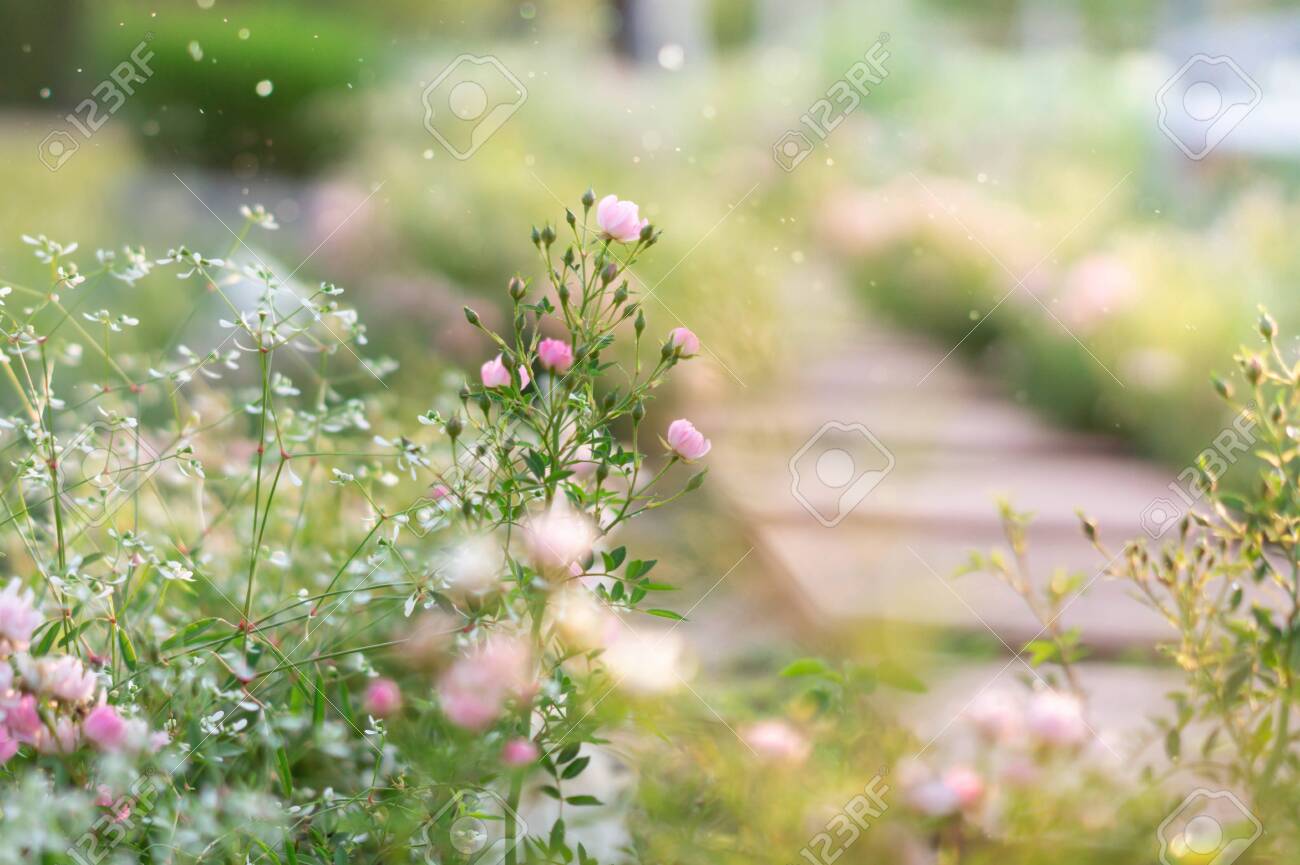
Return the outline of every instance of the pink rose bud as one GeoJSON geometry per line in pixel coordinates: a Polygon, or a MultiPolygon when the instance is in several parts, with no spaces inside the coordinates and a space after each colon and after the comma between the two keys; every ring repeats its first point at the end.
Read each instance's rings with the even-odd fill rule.
{"type": "Polygon", "coordinates": [[[516,767],[529,765],[536,761],[540,754],[538,747],[532,741],[522,738],[516,738],[507,742],[502,751],[502,760],[506,765],[516,767]]]}
{"type": "Polygon", "coordinates": [[[537,351],[539,359],[543,367],[552,371],[564,373],[573,365],[573,354],[571,346],[562,340],[549,338],[543,340],[539,343],[537,351]]]}
{"type": "Polygon", "coordinates": [[[392,715],[400,709],[402,702],[400,689],[396,682],[387,678],[380,678],[370,682],[365,693],[364,707],[367,713],[378,718],[384,718],[392,715]]]}
{"type": "MultiPolygon", "coordinates": [[[[497,357],[483,364],[480,369],[481,379],[484,386],[489,388],[502,387],[507,387],[511,384],[509,372],[504,365],[501,354],[497,357]]],[[[526,366],[522,365],[518,369],[521,390],[527,388],[531,380],[526,366]]]]}
{"type": "Polygon", "coordinates": [[[700,433],[690,421],[685,419],[677,419],[668,427],[667,442],[672,451],[685,460],[690,461],[699,459],[706,455],[711,448],[711,442],[700,433]]]}
{"type": "Polygon", "coordinates": [[[642,228],[648,224],[648,220],[641,220],[639,216],[639,207],[633,202],[620,200],[612,194],[601,199],[596,208],[596,220],[603,233],[612,239],[627,243],[633,242],[639,239],[642,228]]]}
{"type": "Polygon", "coordinates": [[[685,327],[677,327],[670,332],[669,339],[670,345],[680,350],[681,357],[691,357],[697,355],[700,350],[700,340],[692,331],[685,327]]]}
{"type": "Polygon", "coordinates": [[[126,724],[114,707],[105,704],[94,707],[83,722],[83,735],[102,750],[111,751],[119,749],[125,741],[127,730],[126,724]]]}

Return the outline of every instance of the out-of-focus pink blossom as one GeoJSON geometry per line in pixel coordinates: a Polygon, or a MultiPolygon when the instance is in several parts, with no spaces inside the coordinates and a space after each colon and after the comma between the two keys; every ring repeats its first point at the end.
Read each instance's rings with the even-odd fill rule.
{"type": "Polygon", "coordinates": [[[29,690],[41,695],[49,696],[72,704],[89,702],[94,696],[96,689],[96,680],[94,674],[85,669],[80,660],[73,655],[48,656],[35,659],[21,654],[17,659],[24,686],[29,690]]]}
{"type": "Polygon", "coordinates": [[[741,730],[741,739],[761,758],[771,762],[793,765],[800,765],[805,762],[811,752],[811,744],[799,731],[783,720],[763,720],[749,725],[741,730]]]}
{"type": "Polygon", "coordinates": [[[638,205],[631,201],[618,199],[615,195],[611,194],[602,198],[596,206],[596,216],[597,222],[603,233],[613,239],[627,243],[637,241],[643,228],[649,222],[640,218],[638,205]]]}
{"type": "Polygon", "coordinates": [[[12,689],[14,675],[13,668],[7,660],[0,659],[0,698],[6,697],[12,689]]]}
{"type": "Polygon", "coordinates": [[[1131,306],[1137,300],[1139,285],[1137,278],[1124,260],[1112,255],[1098,254],[1083,259],[1072,268],[1065,278],[1060,306],[1063,320],[1071,326],[1090,329],[1101,323],[1107,315],[1131,306]]]}
{"type": "Polygon", "coordinates": [[[690,421],[685,419],[677,419],[670,424],[667,434],[667,441],[671,449],[681,458],[690,461],[699,459],[706,455],[711,449],[711,442],[700,433],[690,421]]]}
{"type": "Polygon", "coordinates": [[[33,744],[43,725],[38,714],[36,697],[29,694],[11,696],[0,702],[0,718],[2,718],[4,727],[19,741],[33,744]]]}
{"type": "Polygon", "coordinates": [[[966,712],[967,719],[984,740],[990,743],[1004,742],[1014,738],[1021,726],[1021,716],[1018,705],[1009,695],[1001,693],[986,693],[974,702],[966,712]]]}
{"type": "MultiPolygon", "coordinates": [[[[480,369],[481,380],[483,385],[488,388],[507,387],[511,384],[510,374],[503,361],[503,357],[500,354],[493,359],[483,363],[480,369]]],[[[526,366],[522,365],[518,369],[521,390],[527,388],[531,380],[526,366]]]]}
{"type": "Polygon", "coordinates": [[[973,808],[980,803],[984,795],[985,787],[983,779],[972,769],[962,766],[955,766],[944,773],[943,782],[955,795],[959,806],[963,811],[973,808]]]}
{"type": "Polygon", "coordinates": [[[103,704],[92,709],[83,722],[82,731],[87,739],[103,751],[115,751],[122,748],[127,738],[127,724],[114,707],[103,704]]]}
{"type": "Polygon", "coordinates": [[[6,729],[0,726],[0,765],[3,765],[17,753],[19,746],[18,740],[6,729]]]}
{"type": "Polygon", "coordinates": [[[559,339],[547,338],[540,341],[537,350],[538,358],[543,367],[554,372],[566,372],[573,364],[574,359],[571,345],[559,339]]]}
{"type": "Polygon", "coordinates": [[[506,743],[502,752],[502,762],[506,765],[516,767],[530,765],[538,759],[540,752],[536,744],[526,738],[515,738],[506,743]]]}
{"type": "Polygon", "coordinates": [[[525,527],[525,545],[530,558],[537,567],[544,569],[566,570],[574,563],[583,561],[590,554],[595,538],[595,530],[590,520],[584,515],[575,511],[565,502],[559,499],[545,511],[530,518],[525,527]]]}
{"type": "Polygon", "coordinates": [[[41,618],[35,607],[33,591],[29,589],[24,589],[20,580],[13,578],[0,593],[0,658],[6,657],[14,652],[23,651],[29,647],[32,634],[40,624],[41,618]]]}
{"type": "Polygon", "coordinates": [[[951,815],[960,809],[960,801],[957,793],[942,780],[931,778],[912,785],[905,791],[905,800],[912,809],[927,817],[941,817],[951,815]]]}
{"type": "Polygon", "coordinates": [[[1028,732],[1042,744],[1058,747],[1071,747],[1079,745],[1087,738],[1088,731],[1082,712],[1082,707],[1078,699],[1072,696],[1048,690],[1036,694],[1026,710],[1025,723],[1028,732]]]}
{"type": "Polygon", "coordinates": [[[37,733],[34,744],[38,752],[45,754],[69,754],[74,752],[81,746],[81,738],[79,726],[70,717],[60,717],[55,721],[53,733],[43,726],[37,733]]]}
{"type": "Polygon", "coordinates": [[[513,637],[493,636],[458,659],[445,671],[438,684],[438,694],[444,713],[453,724],[469,730],[481,730],[491,725],[501,714],[508,698],[522,699],[531,695],[533,685],[530,673],[531,662],[527,646],[513,637]]]}
{"type": "Polygon", "coordinates": [[[547,614],[555,631],[566,646],[581,651],[589,651],[607,646],[617,637],[620,625],[612,613],[594,597],[591,591],[580,585],[570,584],[565,588],[555,593],[548,604],[547,614]]]}
{"type": "Polygon", "coordinates": [[[457,596],[482,596],[496,589],[506,568],[504,553],[499,543],[488,535],[478,535],[467,538],[454,546],[447,554],[441,572],[449,590],[457,596]]]}
{"type": "Polygon", "coordinates": [[[400,689],[397,683],[391,679],[385,678],[380,678],[371,681],[368,685],[365,693],[364,706],[367,713],[378,718],[383,718],[391,716],[399,710],[402,704],[402,698],[400,689]]]}
{"type": "Polygon", "coordinates": [[[700,350],[700,340],[691,330],[685,327],[677,327],[670,332],[669,343],[675,348],[679,349],[682,357],[691,357],[697,355],[700,350]]]}

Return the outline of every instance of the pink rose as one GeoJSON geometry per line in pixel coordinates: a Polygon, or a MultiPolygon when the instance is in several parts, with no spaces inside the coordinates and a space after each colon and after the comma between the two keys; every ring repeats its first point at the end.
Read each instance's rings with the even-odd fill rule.
{"type": "Polygon", "coordinates": [[[1041,743],[1057,747],[1072,747],[1081,744],[1086,738],[1089,732],[1083,717],[1081,704],[1076,697],[1048,690],[1036,694],[1030,703],[1025,715],[1025,726],[1031,735],[1041,743]]]}
{"type": "Polygon", "coordinates": [[[398,711],[402,704],[402,699],[400,689],[396,682],[387,678],[379,678],[370,682],[365,693],[364,706],[367,713],[372,716],[382,718],[390,716],[398,711]]]}
{"type": "MultiPolygon", "coordinates": [[[[480,371],[481,379],[484,386],[489,388],[504,387],[510,386],[511,382],[510,374],[503,362],[502,355],[499,355],[495,358],[482,364],[480,371]]],[[[522,365],[518,369],[521,390],[526,388],[531,381],[526,367],[522,365]]]]}
{"type": "Polygon", "coordinates": [[[531,662],[527,646],[511,637],[493,636],[456,660],[445,672],[438,683],[438,697],[444,713],[453,724],[468,730],[478,731],[490,726],[504,711],[506,700],[512,697],[521,699],[532,693],[531,662]]]}
{"type": "Polygon", "coordinates": [[[0,593],[0,658],[7,657],[11,652],[27,650],[33,632],[40,623],[41,618],[34,605],[34,595],[31,589],[24,589],[20,581],[14,577],[0,593]]]}
{"type": "Polygon", "coordinates": [[[525,545],[532,561],[538,568],[562,570],[584,560],[590,554],[595,538],[595,530],[588,518],[558,499],[549,509],[529,519],[524,528],[525,545]]]}
{"type": "Polygon", "coordinates": [[[549,338],[543,340],[539,343],[537,351],[540,362],[544,368],[561,373],[566,372],[573,364],[573,351],[569,344],[561,340],[549,338]]]}
{"type": "Polygon", "coordinates": [[[596,217],[598,225],[604,233],[611,238],[626,243],[634,242],[639,239],[642,228],[650,223],[646,220],[640,220],[638,206],[633,202],[620,200],[612,194],[601,199],[596,208],[596,217]]]}
{"type": "Polygon", "coordinates": [[[538,759],[540,752],[536,744],[525,738],[516,738],[507,742],[502,751],[502,760],[506,765],[516,767],[525,766],[533,763],[538,759]]]}
{"type": "Polygon", "coordinates": [[[669,344],[675,348],[679,349],[682,357],[687,358],[697,355],[700,350],[700,340],[692,331],[685,327],[678,327],[669,332],[669,344]]]}
{"type": "Polygon", "coordinates": [[[689,420],[683,419],[677,419],[669,426],[667,436],[668,445],[677,455],[688,461],[700,459],[708,453],[711,448],[711,442],[701,434],[689,420]]]}
{"type": "Polygon", "coordinates": [[[82,731],[86,738],[102,750],[113,751],[120,749],[127,739],[127,726],[114,707],[105,704],[94,707],[83,722],[82,731]]]}
{"type": "Polygon", "coordinates": [[[763,720],[750,725],[741,731],[741,739],[762,758],[772,762],[794,765],[802,764],[811,753],[811,746],[807,739],[793,727],[784,721],[778,720],[763,720]]]}

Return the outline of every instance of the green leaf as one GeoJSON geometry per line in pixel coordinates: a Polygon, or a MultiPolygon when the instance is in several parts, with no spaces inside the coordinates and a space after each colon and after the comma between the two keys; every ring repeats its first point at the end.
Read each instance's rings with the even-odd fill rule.
{"type": "Polygon", "coordinates": [[[562,764],[567,763],[575,758],[578,754],[581,748],[581,742],[573,742],[563,748],[556,759],[557,764],[562,764]]]}
{"type": "Polygon", "coordinates": [[[590,761],[590,756],[584,756],[575,760],[566,767],[561,776],[561,780],[566,780],[571,779],[579,775],[586,767],[590,761]]]}
{"type": "Polygon", "coordinates": [[[137,664],[138,660],[136,652],[131,640],[125,629],[119,627],[117,630],[118,639],[122,654],[123,660],[128,668],[133,671],[137,668],[137,664]]]}
{"type": "Polygon", "coordinates": [[[181,646],[188,645],[193,642],[197,642],[199,637],[220,620],[211,617],[196,620],[179,629],[161,643],[161,649],[165,651],[181,646]]]}
{"type": "Polygon", "coordinates": [[[321,676],[318,674],[315,679],[314,697],[313,704],[313,727],[319,731],[323,723],[325,715],[325,704],[324,685],[321,676]]]}
{"type": "Polygon", "coordinates": [[[634,560],[628,563],[625,573],[626,580],[633,581],[650,572],[657,563],[657,560],[634,560]]]}
{"type": "Polygon", "coordinates": [[[664,618],[677,621],[685,621],[685,618],[679,614],[670,610],[653,608],[644,611],[646,614],[664,618]]]}
{"type": "Polygon", "coordinates": [[[779,674],[784,677],[798,677],[825,674],[829,669],[823,660],[816,658],[803,658],[792,662],[783,669],[779,674]]]}
{"type": "Polygon", "coordinates": [[[597,797],[590,795],[577,795],[563,799],[568,804],[578,806],[599,806],[604,804],[597,797]]]}
{"type": "Polygon", "coordinates": [[[549,837],[548,845],[551,853],[555,853],[565,846],[565,825],[563,819],[557,819],[553,825],[549,837]]]}
{"type": "Polygon", "coordinates": [[[293,791],[293,782],[291,769],[289,759],[286,751],[283,746],[278,746],[275,753],[276,759],[276,767],[283,795],[287,798],[291,798],[293,791]]]}

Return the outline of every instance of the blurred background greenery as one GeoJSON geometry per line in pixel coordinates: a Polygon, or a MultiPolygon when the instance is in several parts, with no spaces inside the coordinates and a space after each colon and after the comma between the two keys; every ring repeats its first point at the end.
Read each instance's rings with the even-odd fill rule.
{"type": "MultiPolygon", "coordinates": [[[[1150,457],[1182,466],[1212,439],[1224,421],[1206,372],[1225,363],[1265,304],[1289,334],[1300,330],[1300,250],[1286,228],[1300,212],[1300,135],[1260,109],[1260,131],[1235,136],[1205,160],[1185,160],[1157,127],[1155,93],[1183,61],[1187,36],[1205,30],[1248,48],[1233,57],[1264,86],[1283,115],[1300,103],[1300,3],[1235,0],[889,0],[868,4],[844,0],[654,0],[278,2],[183,0],[171,3],[6,0],[0,55],[0,281],[41,278],[19,235],[40,233],[90,249],[144,242],[152,255],[182,244],[225,255],[239,205],[265,204],[282,229],[258,236],[258,253],[300,282],[336,281],[362,311],[376,351],[400,360],[393,389],[423,409],[430,383],[480,363],[483,347],[460,314],[463,303],[500,322],[510,275],[538,272],[529,229],[546,219],[558,227],[585,187],[635,200],[665,235],[639,277],[655,333],[686,323],[736,380],[759,381],[789,359],[789,302],[830,269],[869,311],[953,347],[1015,399],[1072,428],[1111,431],[1150,457]],[[456,159],[425,129],[422,91],[464,53],[495,56],[528,90],[527,101],[467,160],[456,159]],[[791,172],[773,157],[773,145],[886,33],[889,77],[791,172]],[[106,109],[101,82],[130,57],[147,57],[148,73],[97,131],[52,154],[49,142],[89,98],[106,109]]],[[[93,305],[152,315],[120,344],[156,353],[174,345],[176,321],[196,351],[218,344],[216,301],[188,296],[154,280],[139,288],[103,284],[93,305]]],[[[667,858],[719,849],[716,832],[741,834],[752,778],[730,784],[717,811],[700,812],[675,791],[690,787],[670,760],[649,781],[646,810],[683,833],[645,841],[667,858]]],[[[735,527],[688,516],[667,535],[700,555],[682,571],[721,571],[744,546],[735,527]]],[[[846,732],[824,773],[856,778],[880,757],[846,732]]],[[[790,696],[752,689],[744,667],[731,673],[738,711],[764,712],[790,696]]],[[[725,775],[736,743],[699,741],[692,768],[725,775]]],[[[834,648],[850,656],[933,639],[929,634],[889,634],[834,648]]],[[[784,636],[762,647],[760,669],[797,650],[784,636]]],[[[802,844],[803,825],[781,830],[802,844]]]]}

